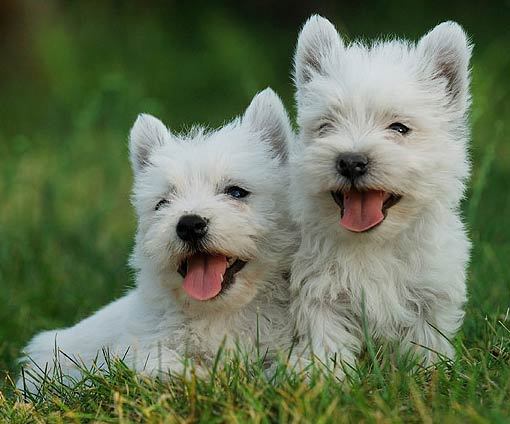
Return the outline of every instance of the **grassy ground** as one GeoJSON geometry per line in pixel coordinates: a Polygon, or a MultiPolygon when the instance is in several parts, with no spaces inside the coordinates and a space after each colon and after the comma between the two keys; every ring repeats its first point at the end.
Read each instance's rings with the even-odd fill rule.
{"type": "Polygon", "coordinates": [[[510,422],[510,190],[510,57],[507,53],[510,35],[502,31],[509,19],[508,6],[479,10],[463,3],[447,5],[440,15],[423,4],[404,20],[399,6],[378,4],[368,10],[350,9],[344,14],[335,9],[331,12],[345,33],[354,35],[396,32],[413,38],[446,17],[460,19],[477,43],[473,64],[473,179],[463,210],[474,244],[469,276],[470,297],[465,324],[456,342],[459,360],[432,370],[411,371],[409,362],[396,356],[391,347],[367,352],[355,376],[343,384],[319,376],[308,383],[293,377],[279,377],[269,384],[257,365],[234,361],[226,370],[203,380],[159,382],[142,380],[118,364],[113,364],[109,374],[92,376],[78,391],[61,388],[42,403],[31,405],[15,401],[9,381],[17,375],[15,360],[26,341],[39,330],[72,324],[119,295],[133,282],[126,263],[131,247],[135,221],[129,202],[131,178],[127,160],[126,134],[138,111],[154,113],[176,128],[200,121],[215,125],[241,111],[255,92],[271,84],[291,107],[292,95],[288,70],[300,16],[276,23],[265,16],[249,20],[250,10],[233,14],[221,8],[171,11],[130,8],[119,10],[100,5],[57,7],[58,3],[28,3],[32,7],[9,12],[29,29],[12,27],[5,35],[9,65],[0,67],[1,111],[0,144],[0,324],[0,422],[148,421],[153,422],[358,422],[510,422]]]}

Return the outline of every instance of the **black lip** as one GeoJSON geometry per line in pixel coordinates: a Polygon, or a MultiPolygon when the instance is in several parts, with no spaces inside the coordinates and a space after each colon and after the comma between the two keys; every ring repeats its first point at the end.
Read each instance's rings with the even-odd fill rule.
{"type": "Polygon", "coordinates": [[[331,194],[335,202],[340,208],[341,212],[341,216],[343,216],[344,209],[343,198],[344,195],[343,192],[339,191],[331,191],[331,194]]]}
{"type": "MultiPolygon", "coordinates": [[[[382,211],[385,219],[386,218],[388,209],[389,209],[398,203],[402,199],[401,195],[390,193],[390,197],[383,203],[382,211]]],[[[340,208],[341,212],[341,216],[343,216],[344,210],[344,192],[340,191],[331,191],[331,194],[335,202],[340,208]]]]}
{"type": "MultiPolygon", "coordinates": [[[[227,268],[225,273],[223,277],[223,281],[221,285],[221,291],[213,299],[217,298],[232,286],[235,280],[235,275],[244,268],[247,262],[240,259],[237,259],[231,266],[227,268]]],[[[183,260],[180,264],[177,271],[185,279],[187,272],[188,261],[189,257],[183,260]]],[[[211,253],[205,252],[196,252],[199,254],[211,255],[211,253]]]]}
{"type": "Polygon", "coordinates": [[[398,203],[402,198],[402,196],[391,193],[390,193],[390,197],[383,203],[383,207],[382,210],[384,215],[386,216],[387,212],[388,208],[389,209],[398,203]]]}

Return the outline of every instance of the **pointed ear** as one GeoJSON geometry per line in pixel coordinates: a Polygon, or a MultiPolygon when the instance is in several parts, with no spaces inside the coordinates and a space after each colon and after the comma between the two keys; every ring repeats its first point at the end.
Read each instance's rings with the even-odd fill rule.
{"type": "Polygon", "coordinates": [[[242,125],[247,126],[250,131],[259,134],[270,146],[275,156],[281,161],[286,161],[288,154],[288,146],[292,139],[293,135],[289,119],[283,104],[277,94],[271,88],[267,88],[255,96],[246,111],[242,119],[242,125]]]}
{"type": "Polygon", "coordinates": [[[423,68],[430,78],[444,81],[447,93],[451,104],[464,109],[467,107],[469,100],[469,63],[472,51],[472,47],[465,32],[460,25],[452,21],[448,21],[438,25],[422,38],[419,42],[417,48],[422,60],[423,68]]]}
{"type": "Polygon", "coordinates": [[[299,35],[294,60],[294,77],[296,86],[298,89],[304,84],[311,80],[315,73],[324,74],[324,63],[333,54],[337,53],[343,49],[343,43],[334,25],[328,20],[318,15],[312,15],[304,25],[299,35]]]}
{"type": "Polygon", "coordinates": [[[171,137],[170,133],[163,123],[158,119],[148,114],[140,114],[137,118],[130,132],[129,139],[130,158],[135,175],[141,171],[149,162],[149,157],[154,148],[161,146],[171,137]]]}

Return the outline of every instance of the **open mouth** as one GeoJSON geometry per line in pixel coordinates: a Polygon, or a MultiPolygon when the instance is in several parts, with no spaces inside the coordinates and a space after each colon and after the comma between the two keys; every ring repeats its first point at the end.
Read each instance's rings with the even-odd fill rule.
{"type": "Polygon", "coordinates": [[[235,279],[235,275],[244,268],[246,262],[238,258],[225,256],[220,254],[212,254],[205,252],[198,252],[184,259],[179,266],[178,271],[184,278],[183,285],[184,291],[193,299],[202,301],[212,299],[229,288],[233,283],[235,279]]]}
{"type": "Polygon", "coordinates": [[[401,200],[402,196],[380,190],[372,190],[360,191],[352,189],[348,191],[332,191],[331,193],[334,200],[340,208],[341,214],[340,225],[352,232],[365,232],[376,227],[382,223],[387,215],[388,209],[395,205],[401,200]]]}

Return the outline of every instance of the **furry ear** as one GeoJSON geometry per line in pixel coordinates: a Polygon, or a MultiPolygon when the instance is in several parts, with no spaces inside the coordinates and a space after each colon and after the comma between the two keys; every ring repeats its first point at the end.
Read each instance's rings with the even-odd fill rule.
{"type": "Polygon", "coordinates": [[[328,57],[335,53],[343,49],[343,43],[334,25],[328,20],[318,15],[312,15],[304,25],[299,35],[294,60],[294,77],[296,86],[298,89],[312,79],[314,73],[324,74],[324,70],[323,66],[328,57]]]}
{"type": "Polygon", "coordinates": [[[129,143],[130,157],[134,173],[137,174],[149,163],[149,157],[154,148],[163,145],[170,138],[170,133],[163,123],[158,119],[148,114],[140,114],[137,118],[130,132],[129,139],[129,143]]]}
{"type": "Polygon", "coordinates": [[[469,98],[469,62],[471,55],[472,47],[465,32],[460,25],[452,21],[448,21],[438,25],[427,34],[421,38],[417,48],[429,77],[436,79],[441,79],[445,81],[447,93],[451,103],[463,108],[468,104],[469,98]]]}
{"type": "Polygon", "coordinates": [[[276,93],[271,88],[266,88],[254,97],[242,118],[242,125],[248,126],[249,130],[258,134],[270,145],[275,157],[282,161],[286,161],[288,154],[288,144],[292,141],[293,134],[287,113],[282,102],[276,93]]]}

